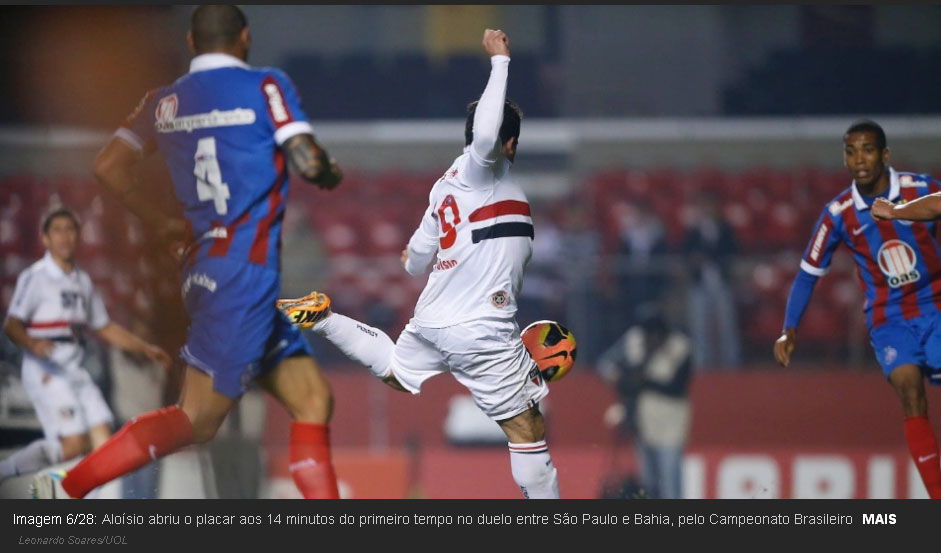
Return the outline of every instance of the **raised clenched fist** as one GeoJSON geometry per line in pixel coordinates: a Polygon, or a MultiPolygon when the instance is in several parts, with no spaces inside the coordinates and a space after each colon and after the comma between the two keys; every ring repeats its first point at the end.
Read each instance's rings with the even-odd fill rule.
{"type": "Polygon", "coordinates": [[[502,30],[497,30],[485,29],[482,43],[485,50],[489,56],[500,55],[510,56],[509,45],[509,41],[507,36],[502,30]]]}

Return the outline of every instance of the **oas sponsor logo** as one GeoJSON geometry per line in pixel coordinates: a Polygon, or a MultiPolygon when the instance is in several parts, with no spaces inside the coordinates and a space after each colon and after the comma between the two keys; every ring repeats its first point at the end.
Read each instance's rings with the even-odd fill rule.
{"type": "Polygon", "coordinates": [[[165,123],[173,120],[176,116],[178,108],[178,98],[175,93],[161,99],[157,104],[155,111],[155,120],[159,123],[165,123]]]}
{"type": "Polygon", "coordinates": [[[903,241],[894,239],[885,242],[878,252],[877,258],[880,269],[886,277],[890,287],[895,288],[920,280],[920,273],[916,270],[917,256],[913,248],[903,241]]]}

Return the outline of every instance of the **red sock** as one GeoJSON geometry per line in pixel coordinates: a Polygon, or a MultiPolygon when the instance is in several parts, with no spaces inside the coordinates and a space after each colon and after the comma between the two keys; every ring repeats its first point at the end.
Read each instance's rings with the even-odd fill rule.
{"type": "Polygon", "coordinates": [[[909,450],[924,483],[929,495],[933,499],[941,499],[941,460],[939,460],[939,448],[931,425],[927,416],[921,416],[905,417],[905,435],[909,450]]]}
{"type": "Polygon", "coordinates": [[[192,426],[184,411],[175,405],[146,413],[134,418],[99,448],[88,455],[72,469],[67,474],[62,483],[64,489],[72,497],[80,499],[93,489],[118,477],[137,469],[156,459],[192,443],[192,426]]]}
{"type": "Polygon", "coordinates": [[[308,499],[339,499],[339,495],[335,473],[332,463],[329,440],[329,427],[324,424],[295,422],[291,426],[289,454],[290,470],[294,481],[304,497],[308,499]]]}

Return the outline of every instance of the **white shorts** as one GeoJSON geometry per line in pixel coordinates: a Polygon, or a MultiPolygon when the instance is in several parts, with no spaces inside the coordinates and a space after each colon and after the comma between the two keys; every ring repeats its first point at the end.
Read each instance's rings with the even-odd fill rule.
{"type": "Polygon", "coordinates": [[[414,394],[419,393],[422,382],[431,377],[449,370],[459,382],[469,390],[477,406],[492,419],[498,421],[513,417],[531,408],[548,394],[548,388],[521,340],[519,328],[515,320],[482,319],[443,328],[428,328],[408,323],[394,346],[391,364],[392,372],[401,385],[414,394]]]}
{"type": "Polygon", "coordinates": [[[22,368],[22,380],[23,386],[34,407],[47,439],[55,439],[66,436],[79,435],[88,433],[90,428],[105,423],[113,424],[113,416],[99,389],[94,383],[86,370],[80,367],[72,367],[65,369],[56,364],[24,356],[22,368]]]}

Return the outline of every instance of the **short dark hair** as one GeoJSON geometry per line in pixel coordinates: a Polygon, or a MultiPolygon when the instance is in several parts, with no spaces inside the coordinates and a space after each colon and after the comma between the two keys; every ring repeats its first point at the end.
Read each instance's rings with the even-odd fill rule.
{"type": "Polygon", "coordinates": [[[51,225],[53,220],[60,217],[66,217],[71,219],[77,231],[80,227],[80,220],[74,211],[64,206],[54,206],[47,211],[43,216],[41,222],[42,234],[48,234],[51,225]]]}
{"type": "Polygon", "coordinates": [[[247,25],[247,20],[241,9],[233,5],[201,5],[194,10],[191,17],[191,30],[195,51],[199,53],[230,47],[238,41],[241,32],[247,25]]]}
{"type": "Polygon", "coordinates": [[[885,132],[880,125],[873,121],[868,119],[863,119],[855,122],[849,127],[844,135],[844,141],[849,134],[860,132],[871,132],[875,134],[878,148],[883,151],[887,146],[887,140],[885,132]]]}
{"type": "MultiPolygon", "coordinates": [[[[499,132],[501,143],[504,143],[511,138],[519,138],[523,112],[517,103],[511,99],[507,98],[504,104],[503,120],[499,132]]],[[[467,105],[467,116],[465,128],[465,135],[466,145],[470,145],[473,141],[473,123],[478,101],[474,101],[467,105]]]]}

